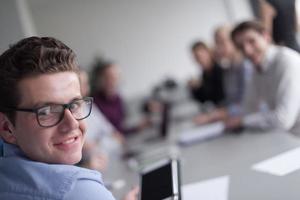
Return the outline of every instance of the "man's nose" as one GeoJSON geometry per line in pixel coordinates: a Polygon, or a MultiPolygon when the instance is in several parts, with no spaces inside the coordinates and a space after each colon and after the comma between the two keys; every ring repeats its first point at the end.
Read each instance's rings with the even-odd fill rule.
{"type": "Polygon", "coordinates": [[[76,120],[72,113],[69,109],[65,109],[64,112],[64,116],[60,124],[60,130],[63,132],[70,132],[70,131],[78,128],[79,127],[79,123],[78,120],[76,120]]]}

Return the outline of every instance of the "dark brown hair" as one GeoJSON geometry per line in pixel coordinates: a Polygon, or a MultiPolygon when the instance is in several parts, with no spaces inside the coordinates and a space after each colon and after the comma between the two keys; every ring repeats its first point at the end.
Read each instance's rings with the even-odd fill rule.
{"type": "Polygon", "coordinates": [[[32,77],[44,74],[48,74],[60,72],[71,71],[78,73],[78,66],[75,61],[76,55],[70,48],[60,41],[54,38],[48,37],[30,37],[21,40],[13,45],[0,56],[0,111],[6,114],[9,119],[14,123],[15,116],[15,112],[9,111],[8,107],[17,107],[21,100],[20,92],[18,89],[19,82],[25,78],[32,77]]]}
{"type": "Polygon", "coordinates": [[[232,30],[231,34],[231,38],[233,41],[235,45],[236,43],[235,38],[236,40],[237,35],[243,32],[248,30],[252,30],[260,34],[263,34],[265,32],[265,28],[264,27],[260,22],[256,21],[246,21],[239,24],[232,30]]]}
{"type": "Polygon", "coordinates": [[[97,84],[102,81],[99,80],[102,80],[106,71],[115,64],[113,63],[115,62],[108,60],[104,59],[100,57],[99,57],[97,58],[96,58],[94,63],[92,66],[92,70],[90,75],[90,79],[91,91],[92,96],[96,95],[99,91],[100,93],[101,87],[97,84]]]}
{"type": "Polygon", "coordinates": [[[203,48],[208,51],[210,52],[211,50],[210,49],[204,42],[200,41],[197,41],[195,42],[191,45],[191,49],[193,52],[197,50],[199,48],[203,48]]]}

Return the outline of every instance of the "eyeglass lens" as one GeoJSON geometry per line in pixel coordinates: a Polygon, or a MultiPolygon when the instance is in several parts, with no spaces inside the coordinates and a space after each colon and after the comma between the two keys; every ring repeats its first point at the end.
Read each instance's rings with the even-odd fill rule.
{"type": "Polygon", "coordinates": [[[83,99],[79,100],[76,100],[66,105],[67,106],[56,104],[58,105],[50,105],[39,109],[37,113],[38,121],[41,126],[50,127],[48,126],[53,126],[60,122],[62,120],[64,113],[64,111],[66,108],[70,110],[73,115],[75,119],[80,120],[85,118],[89,116],[91,109],[92,103],[91,99],[83,99]]]}

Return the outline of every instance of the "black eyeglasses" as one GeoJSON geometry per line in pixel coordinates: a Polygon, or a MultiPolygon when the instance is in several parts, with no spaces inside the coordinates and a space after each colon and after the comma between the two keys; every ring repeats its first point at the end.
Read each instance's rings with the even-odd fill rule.
{"type": "Polygon", "coordinates": [[[79,99],[73,100],[73,101],[67,104],[51,104],[47,105],[37,108],[33,109],[27,108],[9,108],[10,110],[28,112],[32,112],[36,114],[36,117],[39,125],[43,127],[51,127],[56,125],[61,122],[64,116],[64,111],[65,109],[69,109],[73,116],[76,120],[82,120],[86,118],[90,115],[92,108],[93,98],[91,97],[85,97],[81,99],[79,99]]]}

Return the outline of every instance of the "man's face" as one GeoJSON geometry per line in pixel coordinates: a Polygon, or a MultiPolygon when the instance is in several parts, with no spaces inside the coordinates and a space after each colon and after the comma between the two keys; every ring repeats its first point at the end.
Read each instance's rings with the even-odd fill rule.
{"type": "MultiPolygon", "coordinates": [[[[74,164],[80,161],[82,154],[82,148],[84,140],[86,126],[83,120],[77,121],[69,110],[65,108],[64,117],[60,123],[55,126],[47,128],[39,126],[35,113],[21,112],[16,112],[15,126],[13,128],[12,133],[16,139],[16,143],[30,159],[40,162],[62,164],[74,164]]],[[[58,73],[37,76],[24,79],[19,83],[18,87],[21,94],[21,102],[17,107],[24,108],[36,108],[51,103],[62,104],[66,104],[77,98],[81,98],[80,86],[77,74],[73,72],[62,72],[58,73]]]]}
{"type": "Polygon", "coordinates": [[[266,33],[259,33],[253,30],[246,30],[236,35],[235,39],[238,49],[240,49],[244,55],[246,57],[256,66],[262,64],[266,51],[269,45],[269,39],[266,33]]]}
{"type": "Polygon", "coordinates": [[[217,55],[216,55],[218,59],[226,58],[230,58],[234,50],[234,48],[233,43],[232,43],[228,33],[224,31],[220,31],[219,33],[215,35],[215,43],[216,45],[215,50],[217,55]]]}
{"type": "Polygon", "coordinates": [[[79,75],[81,87],[81,94],[84,96],[88,96],[90,92],[89,78],[87,72],[83,71],[81,71],[79,75]]]}

